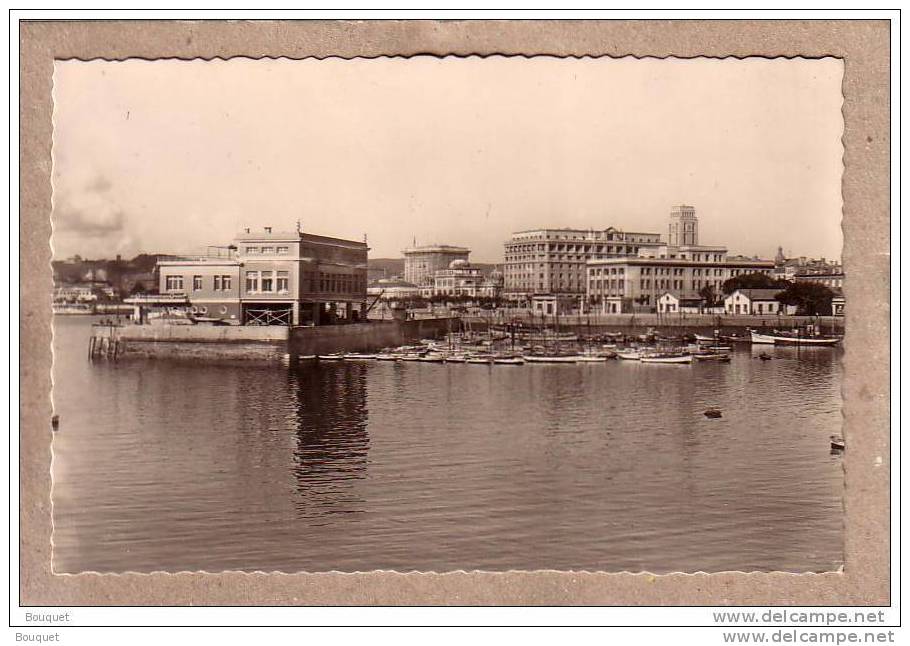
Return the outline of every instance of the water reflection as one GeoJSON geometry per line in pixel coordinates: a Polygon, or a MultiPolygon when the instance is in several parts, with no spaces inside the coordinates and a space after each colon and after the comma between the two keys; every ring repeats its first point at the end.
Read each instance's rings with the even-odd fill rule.
{"type": "Polygon", "coordinates": [[[84,350],[88,324],[78,321],[55,322],[54,405],[62,424],[53,441],[54,565],[56,572],[226,569],[278,571],[585,569],[613,571],[832,570],[842,564],[842,457],[830,454],[830,434],[841,434],[841,349],[766,348],[772,360],[763,362],[746,347],[737,348],[731,363],[666,366],[615,361],[599,365],[528,365],[521,367],[372,362],[309,363],[288,369],[273,365],[154,361],[86,362],[84,350]],[[723,410],[722,419],[708,419],[702,413],[710,406],[723,410]]]}
{"type": "Polygon", "coordinates": [[[363,513],[365,500],[356,483],[366,477],[369,446],[367,396],[367,365],[344,363],[303,363],[288,370],[288,386],[295,403],[296,423],[296,442],[293,471],[298,495],[295,504],[302,518],[322,518],[327,515],[343,513],[363,513]]]}

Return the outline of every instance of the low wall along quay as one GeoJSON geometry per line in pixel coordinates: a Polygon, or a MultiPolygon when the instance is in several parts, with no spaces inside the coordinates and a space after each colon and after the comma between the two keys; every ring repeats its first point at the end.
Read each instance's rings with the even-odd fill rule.
{"type": "Polygon", "coordinates": [[[379,322],[317,327],[169,325],[96,325],[89,341],[88,357],[121,358],[134,357],[197,360],[285,360],[304,355],[374,351],[387,347],[401,345],[424,338],[440,338],[450,331],[456,331],[460,328],[457,317],[416,320],[379,322]]]}

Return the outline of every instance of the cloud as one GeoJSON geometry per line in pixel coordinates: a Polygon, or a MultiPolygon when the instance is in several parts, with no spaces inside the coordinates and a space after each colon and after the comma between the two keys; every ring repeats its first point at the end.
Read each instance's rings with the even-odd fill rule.
{"type": "Polygon", "coordinates": [[[127,214],[111,193],[112,183],[106,177],[98,175],[88,182],[84,183],[76,190],[59,190],[55,196],[52,220],[56,230],[90,238],[113,237],[123,232],[127,223],[127,214]]]}

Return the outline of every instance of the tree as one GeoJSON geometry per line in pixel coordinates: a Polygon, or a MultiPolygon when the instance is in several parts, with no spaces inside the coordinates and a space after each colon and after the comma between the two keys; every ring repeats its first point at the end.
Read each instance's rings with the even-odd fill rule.
{"type": "Polygon", "coordinates": [[[831,289],[821,283],[811,282],[795,282],[789,284],[782,292],[776,295],[776,299],[784,305],[796,305],[798,315],[831,315],[831,300],[834,295],[831,289]]]}
{"type": "Polygon", "coordinates": [[[768,275],[760,272],[753,272],[755,273],[744,274],[727,280],[723,283],[722,288],[723,293],[727,295],[731,294],[738,289],[786,289],[790,282],[783,280],[775,279],[768,275]]]}
{"type": "Polygon", "coordinates": [[[701,288],[698,293],[700,297],[704,299],[706,307],[713,307],[717,305],[718,297],[712,285],[708,284],[701,288]]]}

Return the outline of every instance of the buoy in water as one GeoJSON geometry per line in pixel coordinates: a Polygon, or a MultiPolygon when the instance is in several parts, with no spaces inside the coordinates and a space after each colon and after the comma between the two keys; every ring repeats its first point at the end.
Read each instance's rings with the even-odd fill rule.
{"type": "Polygon", "coordinates": [[[704,410],[704,415],[709,418],[722,418],[722,411],[716,408],[711,408],[705,411],[704,410]]]}

